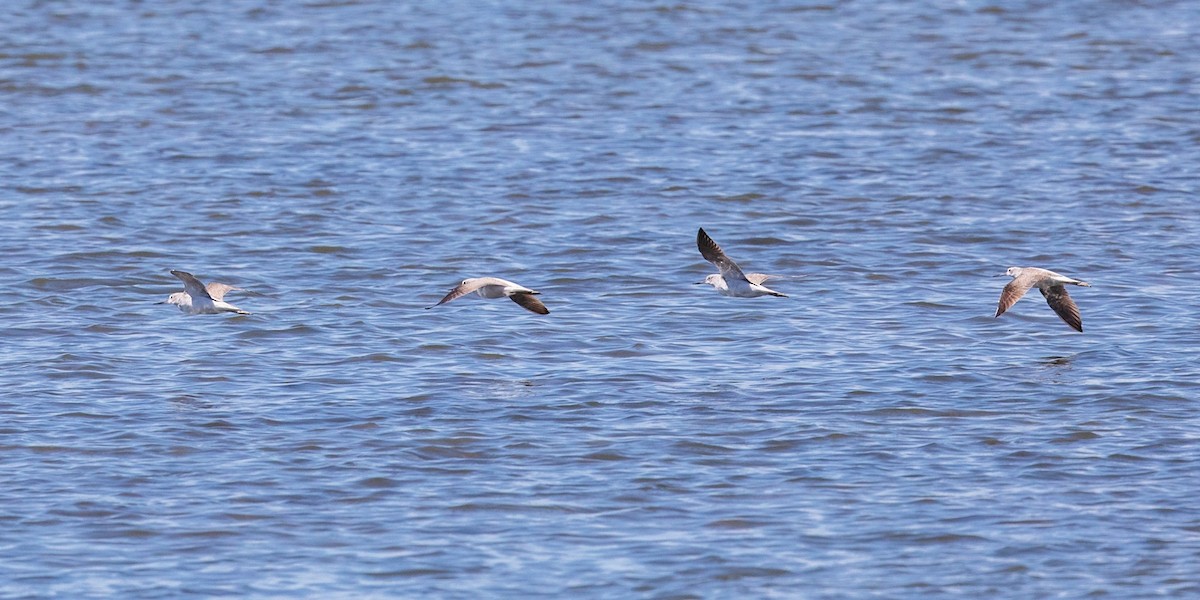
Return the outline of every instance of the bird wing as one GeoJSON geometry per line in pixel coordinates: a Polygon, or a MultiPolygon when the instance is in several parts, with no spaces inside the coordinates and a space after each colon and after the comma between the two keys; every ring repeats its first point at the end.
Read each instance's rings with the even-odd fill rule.
{"type": "Polygon", "coordinates": [[[1020,275],[1012,280],[1003,288],[995,316],[998,317],[1013,306],[1018,300],[1026,294],[1033,285],[1034,278],[1026,275],[1020,275]]]}
{"type": "Polygon", "coordinates": [[[700,228],[697,235],[697,246],[702,256],[709,262],[713,264],[719,269],[721,276],[727,280],[731,278],[747,280],[745,275],[736,263],[729,258],[704,230],[700,228]]]}
{"type": "Polygon", "coordinates": [[[524,293],[515,293],[509,296],[514,302],[527,309],[535,313],[544,315],[550,313],[545,305],[532,294],[524,293]]]}
{"type": "Polygon", "coordinates": [[[235,290],[241,291],[243,289],[229,284],[213,282],[206,285],[205,288],[211,298],[215,301],[222,301],[225,294],[235,290]]]}
{"type": "Polygon", "coordinates": [[[451,301],[470,293],[474,292],[487,283],[487,278],[466,279],[460,284],[452,289],[449,293],[433,306],[425,307],[428,309],[451,301]]]}
{"type": "Polygon", "coordinates": [[[170,273],[183,281],[185,289],[189,296],[196,298],[212,298],[202,283],[190,273],[177,270],[171,270],[170,273]]]}
{"type": "Polygon", "coordinates": [[[745,275],[746,279],[752,283],[760,285],[771,279],[776,279],[780,276],[758,273],[749,273],[745,275]]]}
{"type": "Polygon", "coordinates": [[[1064,286],[1060,285],[1057,285],[1046,288],[1039,288],[1049,305],[1063,321],[1077,331],[1082,332],[1082,328],[1081,317],[1077,306],[1066,290],[1064,286]]]}

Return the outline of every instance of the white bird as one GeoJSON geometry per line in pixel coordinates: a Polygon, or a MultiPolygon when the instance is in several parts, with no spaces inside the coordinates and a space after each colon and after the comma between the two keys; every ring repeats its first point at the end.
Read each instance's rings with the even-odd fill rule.
{"type": "Polygon", "coordinates": [[[1077,331],[1082,332],[1082,323],[1078,307],[1063,286],[1068,284],[1091,288],[1090,283],[1074,279],[1046,269],[1031,267],[1009,267],[1005,273],[1014,279],[1006,285],[1002,291],[995,317],[998,317],[1010,308],[1033,287],[1038,287],[1049,305],[1063,321],[1077,331]]]}
{"type": "Polygon", "coordinates": [[[767,288],[762,283],[777,276],[755,273],[745,274],[734,261],[727,257],[720,247],[700,228],[697,235],[697,245],[703,257],[718,268],[721,273],[708,275],[703,282],[696,283],[712,285],[721,294],[731,297],[755,297],[769,295],[780,297],[787,297],[786,295],[767,288]]]}
{"type": "Polygon", "coordinates": [[[229,291],[243,289],[227,284],[214,282],[206,286],[190,273],[177,270],[172,270],[169,272],[184,282],[185,291],[173,293],[162,303],[178,305],[181,311],[187,314],[216,314],[224,312],[230,312],[240,314],[252,314],[237,307],[223,301],[224,295],[229,291]]]}
{"type": "Polygon", "coordinates": [[[489,299],[508,297],[521,306],[532,312],[544,315],[550,313],[545,305],[535,297],[539,292],[525,287],[513,282],[494,277],[482,277],[465,279],[434,306],[425,307],[428,309],[446,303],[473,292],[484,298],[489,299]]]}

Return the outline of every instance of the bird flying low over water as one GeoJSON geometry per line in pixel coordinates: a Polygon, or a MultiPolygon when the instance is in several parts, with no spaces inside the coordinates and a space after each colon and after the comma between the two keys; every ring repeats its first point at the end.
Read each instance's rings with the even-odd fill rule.
{"type": "Polygon", "coordinates": [[[696,283],[712,285],[720,294],[731,297],[755,297],[769,295],[780,297],[787,297],[786,295],[767,288],[761,284],[775,276],[758,273],[745,274],[734,261],[729,258],[704,230],[700,228],[697,235],[697,245],[702,256],[719,269],[720,273],[708,275],[703,282],[696,283]]]}
{"type": "Polygon", "coordinates": [[[1090,283],[1074,279],[1046,269],[1031,267],[1009,267],[1005,273],[1014,279],[1003,288],[995,317],[998,317],[1010,308],[1032,288],[1037,287],[1045,298],[1048,304],[1063,321],[1077,331],[1082,332],[1082,324],[1079,309],[1064,287],[1065,284],[1087,287],[1091,287],[1090,283]]]}
{"type": "Polygon", "coordinates": [[[163,303],[177,305],[181,311],[187,314],[216,314],[224,312],[230,312],[240,314],[252,314],[237,307],[222,301],[226,292],[243,289],[224,283],[211,283],[206,286],[190,273],[172,269],[170,273],[184,282],[185,291],[172,293],[163,303]]]}
{"type": "Polygon", "coordinates": [[[544,315],[550,313],[545,305],[534,296],[541,293],[510,281],[494,277],[482,277],[465,279],[434,306],[425,307],[428,309],[446,303],[473,292],[486,299],[492,299],[506,297],[512,299],[515,303],[532,312],[544,315]]]}

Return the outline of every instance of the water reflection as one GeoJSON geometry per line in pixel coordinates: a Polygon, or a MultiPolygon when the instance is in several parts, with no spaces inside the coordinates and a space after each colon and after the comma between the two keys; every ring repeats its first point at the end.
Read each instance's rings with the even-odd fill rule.
{"type": "Polygon", "coordinates": [[[1048,367],[1069,367],[1077,355],[1071,355],[1067,356],[1051,356],[1043,358],[1042,361],[1043,366],[1048,367]]]}

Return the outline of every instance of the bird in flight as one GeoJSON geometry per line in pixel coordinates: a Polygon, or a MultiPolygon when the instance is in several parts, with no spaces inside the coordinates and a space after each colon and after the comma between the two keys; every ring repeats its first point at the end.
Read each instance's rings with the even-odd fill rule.
{"type": "Polygon", "coordinates": [[[252,314],[222,300],[226,292],[243,289],[228,284],[215,282],[205,285],[190,273],[178,270],[171,270],[170,273],[184,282],[185,291],[172,293],[165,301],[159,303],[178,305],[180,310],[187,314],[216,314],[224,312],[230,312],[240,314],[252,314]]]}
{"type": "Polygon", "coordinates": [[[494,277],[466,278],[436,304],[425,308],[430,309],[473,292],[486,299],[492,299],[506,297],[512,299],[515,303],[532,312],[544,315],[550,312],[536,296],[541,293],[530,289],[513,282],[494,277]]]}
{"type": "Polygon", "coordinates": [[[767,295],[782,297],[788,296],[761,285],[766,281],[778,276],[755,273],[745,274],[735,262],[729,258],[704,230],[700,228],[697,235],[697,245],[702,256],[719,269],[720,273],[708,275],[703,282],[696,283],[712,285],[720,294],[731,297],[755,297],[767,295]]]}
{"type": "Polygon", "coordinates": [[[1049,270],[1033,267],[1009,267],[1005,273],[1014,279],[1003,288],[995,316],[998,317],[1009,309],[1033,287],[1038,287],[1048,304],[1063,321],[1077,331],[1082,332],[1082,324],[1079,309],[1064,287],[1065,284],[1087,287],[1091,287],[1090,283],[1074,279],[1049,270]]]}

